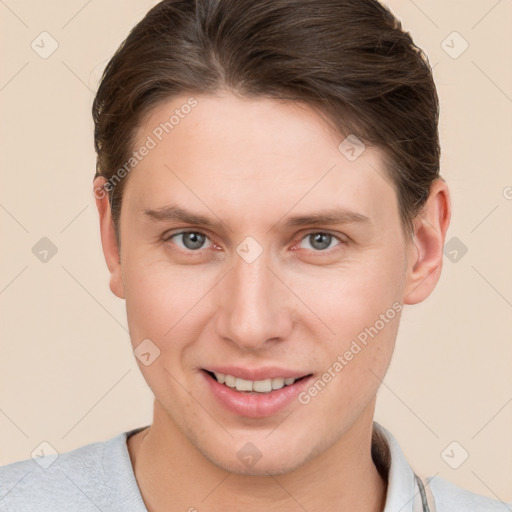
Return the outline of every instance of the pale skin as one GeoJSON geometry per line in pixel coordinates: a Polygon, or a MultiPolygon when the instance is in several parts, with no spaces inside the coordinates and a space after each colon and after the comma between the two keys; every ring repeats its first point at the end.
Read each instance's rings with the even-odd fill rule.
{"type": "MultiPolygon", "coordinates": [[[[149,512],[198,510],[203,511],[346,511],[377,512],[385,509],[386,487],[371,458],[371,433],[377,391],[388,367],[399,327],[399,313],[307,405],[295,400],[277,413],[261,418],[243,417],[223,408],[205,387],[202,369],[221,363],[250,368],[277,366],[320,377],[360,333],[393,305],[418,304],[431,294],[441,275],[444,242],[451,211],[448,187],[442,178],[432,184],[428,201],[414,221],[414,238],[408,240],[402,229],[395,191],[383,172],[380,149],[369,147],[352,163],[337,149],[344,137],[335,134],[317,114],[308,108],[261,98],[242,99],[228,92],[214,96],[196,95],[198,105],[131,171],[124,191],[120,223],[120,250],[116,243],[108,198],[96,198],[103,247],[113,293],[126,302],[132,348],[148,338],[160,349],[160,356],[148,366],[138,363],[143,375],[155,395],[153,425],[128,439],[128,448],[141,494],[149,512]],[[328,208],[344,208],[368,217],[367,221],[342,220],[335,224],[283,226],[289,216],[317,213],[328,208]],[[221,223],[224,229],[170,219],[157,221],[142,212],[173,204],[221,223]],[[249,264],[236,252],[237,246],[249,235],[263,248],[260,256],[249,264]],[[257,447],[262,457],[252,468],[243,464],[236,453],[249,442],[257,447]],[[200,249],[185,244],[184,231],[205,235],[200,249]],[[314,234],[332,234],[323,247],[315,243],[314,234]]],[[[149,134],[190,96],[185,94],[153,109],[137,132],[137,149],[149,134]]],[[[95,190],[106,180],[97,177],[95,190]]]]}

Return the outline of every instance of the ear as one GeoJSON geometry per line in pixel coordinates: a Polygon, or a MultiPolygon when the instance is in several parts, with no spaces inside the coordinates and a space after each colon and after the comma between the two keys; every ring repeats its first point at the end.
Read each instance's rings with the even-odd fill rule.
{"type": "Polygon", "coordinates": [[[113,221],[111,215],[111,209],[107,192],[103,187],[107,180],[102,176],[95,178],[93,185],[93,191],[99,215],[101,240],[105,259],[110,273],[110,290],[118,297],[124,299],[124,291],[121,271],[120,252],[117,243],[113,221]]]}
{"type": "Polygon", "coordinates": [[[442,178],[438,178],[431,185],[429,196],[423,208],[413,221],[414,233],[413,240],[409,242],[408,257],[408,267],[403,302],[405,304],[416,304],[426,299],[434,289],[440,277],[443,260],[443,251],[446,234],[450,222],[451,208],[448,186],[442,178]]]}

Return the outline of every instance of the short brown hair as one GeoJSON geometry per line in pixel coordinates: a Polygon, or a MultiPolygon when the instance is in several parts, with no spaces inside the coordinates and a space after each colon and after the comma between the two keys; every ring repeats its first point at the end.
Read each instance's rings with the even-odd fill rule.
{"type": "Polygon", "coordinates": [[[132,152],[137,128],[154,107],[181,94],[214,94],[222,90],[247,97],[262,97],[304,103],[312,107],[342,135],[355,134],[363,143],[383,149],[385,169],[395,188],[404,233],[412,235],[412,219],[418,214],[428,197],[431,184],[439,175],[440,151],[438,132],[439,103],[431,68],[425,55],[389,10],[376,0],[164,0],[153,7],[133,29],[109,62],[103,74],[92,108],[95,126],[96,174],[110,180],[109,197],[116,234],[119,243],[119,219],[125,179],[111,183],[116,171],[128,161],[132,152]]]}

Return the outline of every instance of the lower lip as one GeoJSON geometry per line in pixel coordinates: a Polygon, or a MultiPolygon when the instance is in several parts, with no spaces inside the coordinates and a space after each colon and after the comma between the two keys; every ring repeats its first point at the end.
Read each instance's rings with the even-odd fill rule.
{"type": "Polygon", "coordinates": [[[255,394],[240,392],[235,389],[219,383],[215,378],[209,375],[206,371],[201,371],[211,391],[218,401],[229,411],[235,414],[251,418],[261,418],[271,416],[282,410],[297,398],[297,395],[306,387],[312,376],[305,377],[291,385],[267,393],[255,394]]]}

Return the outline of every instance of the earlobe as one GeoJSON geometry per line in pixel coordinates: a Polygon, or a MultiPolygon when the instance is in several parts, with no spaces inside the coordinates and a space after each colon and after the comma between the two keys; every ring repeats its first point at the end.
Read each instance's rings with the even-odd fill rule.
{"type": "Polygon", "coordinates": [[[440,278],[443,260],[443,250],[445,239],[451,216],[451,207],[448,187],[442,178],[437,178],[431,186],[429,196],[422,210],[413,221],[414,229],[414,236],[409,245],[408,258],[407,282],[404,293],[403,304],[415,304],[424,300],[431,294],[440,278]]]}
{"type": "Polygon", "coordinates": [[[110,290],[118,297],[124,299],[124,291],[121,270],[121,260],[116,238],[114,226],[111,214],[111,209],[107,192],[102,188],[106,180],[104,177],[98,177],[94,180],[93,187],[93,192],[99,215],[100,232],[103,251],[106,263],[110,273],[110,290]]]}

